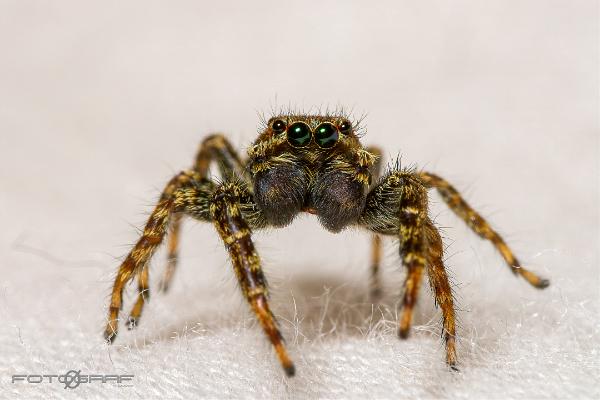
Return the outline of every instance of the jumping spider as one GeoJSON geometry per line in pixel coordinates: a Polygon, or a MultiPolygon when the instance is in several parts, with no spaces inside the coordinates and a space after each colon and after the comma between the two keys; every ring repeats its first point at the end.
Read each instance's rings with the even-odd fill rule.
{"type": "Polygon", "coordinates": [[[380,151],[375,148],[362,148],[356,128],[344,114],[326,115],[278,115],[269,120],[248,152],[248,160],[242,160],[224,136],[217,134],[209,136],[202,142],[193,167],[177,174],[169,181],[149,219],[139,240],[121,264],[116,277],[110,302],[108,322],[103,336],[111,343],[117,335],[119,312],[122,306],[122,294],[125,284],[137,276],[139,293],[128,320],[130,330],[136,325],[149,294],[147,263],[168,233],[168,265],[159,289],[166,292],[176,267],[181,217],[185,215],[201,221],[213,223],[228,252],[241,289],[270,341],[287,375],[294,376],[295,368],[287,353],[275,318],[269,309],[267,286],[260,260],[251,238],[251,230],[287,226],[301,212],[314,213],[327,231],[338,232],[349,226],[359,226],[373,232],[372,277],[376,291],[381,247],[380,234],[399,238],[401,263],[407,269],[399,328],[399,337],[406,338],[410,330],[412,314],[423,275],[426,271],[436,304],[441,307],[447,364],[452,367],[456,365],[455,334],[455,315],[452,292],[444,265],[442,240],[428,213],[428,189],[436,188],[444,201],[475,233],[491,242],[500,253],[513,273],[521,276],[536,288],[546,288],[550,282],[523,268],[504,241],[477,212],[470,207],[453,186],[435,174],[392,167],[384,176],[380,177],[380,151]],[[219,183],[208,178],[210,162],[217,162],[223,181],[219,183]]]}

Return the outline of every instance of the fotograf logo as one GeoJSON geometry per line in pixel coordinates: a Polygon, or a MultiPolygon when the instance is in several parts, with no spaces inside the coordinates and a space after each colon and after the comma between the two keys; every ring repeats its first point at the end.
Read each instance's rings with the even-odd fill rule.
{"type": "Polygon", "coordinates": [[[81,374],[81,370],[71,370],[63,374],[46,374],[40,375],[32,374],[12,375],[12,383],[15,384],[19,382],[32,384],[51,383],[55,383],[57,382],[64,385],[64,389],[74,389],[83,383],[92,383],[94,382],[123,384],[123,382],[132,382],[134,375],[95,374],[81,374]]]}

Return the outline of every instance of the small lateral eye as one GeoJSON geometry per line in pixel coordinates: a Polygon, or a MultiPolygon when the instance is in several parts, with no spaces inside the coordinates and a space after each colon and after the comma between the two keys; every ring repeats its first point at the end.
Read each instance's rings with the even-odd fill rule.
{"type": "Polygon", "coordinates": [[[352,124],[347,120],[343,120],[339,125],[339,130],[341,133],[346,134],[350,132],[352,128],[352,124]]]}
{"type": "Polygon", "coordinates": [[[334,146],[337,142],[339,138],[339,133],[337,128],[333,124],[329,123],[322,123],[315,129],[315,139],[319,147],[324,148],[330,148],[334,146]]]}
{"type": "Polygon", "coordinates": [[[273,133],[279,134],[283,133],[286,129],[286,125],[285,122],[279,119],[277,120],[275,120],[272,124],[272,130],[275,132],[273,133]]]}
{"type": "Polygon", "coordinates": [[[306,123],[302,122],[295,122],[288,127],[287,134],[287,142],[294,147],[305,147],[310,143],[311,139],[312,133],[309,127],[306,123]]]}

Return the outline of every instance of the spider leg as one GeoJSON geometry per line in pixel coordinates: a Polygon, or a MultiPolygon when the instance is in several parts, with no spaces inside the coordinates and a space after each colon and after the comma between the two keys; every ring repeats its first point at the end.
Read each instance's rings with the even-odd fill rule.
{"type": "Polygon", "coordinates": [[[430,286],[433,292],[436,303],[442,310],[443,322],[443,336],[446,347],[446,360],[448,365],[455,369],[456,361],[455,337],[456,333],[455,322],[455,312],[453,302],[453,296],[449,280],[443,262],[443,243],[439,232],[429,219],[425,226],[428,249],[427,258],[427,270],[430,286]]]}
{"type": "Polygon", "coordinates": [[[486,220],[469,205],[452,185],[442,178],[434,174],[422,171],[419,175],[428,188],[436,188],[438,192],[451,210],[460,218],[476,233],[481,237],[490,241],[500,253],[514,274],[519,274],[533,286],[540,289],[545,288],[550,284],[549,280],[540,277],[534,273],[524,268],[503,239],[489,224],[486,220]]]}
{"type": "Polygon", "coordinates": [[[399,337],[404,338],[408,337],[412,319],[412,312],[417,300],[418,293],[426,263],[426,244],[425,225],[428,220],[428,204],[427,191],[418,177],[409,171],[392,171],[370,192],[360,222],[368,228],[378,233],[396,235],[400,242],[400,255],[403,265],[407,270],[407,275],[405,281],[402,311],[399,324],[399,337]]]}
{"type": "Polygon", "coordinates": [[[244,168],[244,163],[236,151],[223,134],[214,134],[205,138],[201,144],[195,159],[194,170],[199,172],[202,177],[206,177],[211,162],[216,160],[222,179],[228,179],[235,170],[242,176],[247,178],[246,172],[244,168]]]}
{"type": "Polygon", "coordinates": [[[197,174],[193,171],[185,171],[176,175],[167,185],[161,196],[157,205],[151,214],[145,226],[141,237],[119,267],[112,290],[108,320],[104,333],[105,339],[110,342],[114,340],[118,331],[118,317],[122,304],[123,288],[134,276],[138,275],[139,294],[130,317],[130,327],[134,327],[141,314],[145,301],[148,297],[148,274],[147,263],[165,236],[170,219],[174,213],[185,211],[190,213],[199,212],[198,206],[193,204],[194,200],[200,197],[196,192],[208,190],[214,186],[211,181],[196,181],[197,174]],[[187,187],[194,182],[193,188],[187,187]]]}
{"type": "Polygon", "coordinates": [[[128,320],[128,328],[131,330],[136,326],[144,305],[149,299],[149,265],[143,265],[138,276],[138,298],[131,311],[128,320]]]}
{"type": "Polygon", "coordinates": [[[413,310],[418,298],[418,294],[421,284],[424,267],[423,263],[414,263],[406,265],[408,271],[405,279],[403,300],[398,335],[399,333],[400,338],[405,339],[409,337],[412,320],[413,310]]]}
{"type": "Polygon", "coordinates": [[[169,227],[167,249],[167,264],[162,278],[159,282],[159,291],[163,292],[167,292],[171,282],[177,266],[178,258],[179,239],[183,215],[179,214],[173,216],[169,227]]]}
{"type": "Polygon", "coordinates": [[[225,183],[216,190],[212,198],[210,209],[214,224],[228,251],[242,291],[274,348],[283,368],[288,376],[294,376],[295,368],[285,349],[282,336],[278,328],[276,319],[270,310],[267,299],[268,294],[266,281],[260,263],[260,259],[251,240],[251,231],[242,214],[240,197],[247,196],[247,190],[242,183],[225,183]]]}
{"type": "Polygon", "coordinates": [[[403,183],[401,187],[399,209],[400,253],[403,265],[407,268],[407,276],[405,282],[402,313],[400,321],[399,334],[401,338],[407,338],[411,327],[413,309],[416,303],[425,265],[425,238],[424,225],[428,219],[427,198],[427,193],[424,187],[417,182],[410,175],[402,178],[403,183]]]}
{"type": "Polygon", "coordinates": [[[428,196],[427,189],[418,175],[409,170],[396,170],[388,173],[368,194],[365,208],[359,222],[367,228],[382,235],[394,235],[399,237],[401,260],[407,271],[404,287],[403,304],[399,324],[399,337],[404,338],[408,337],[412,320],[412,315],[421,283],[423,272],[427,271],[437,304],[441,307],[444,320],[444,337],[446,344],[447,355],[446,359],[448,364],[453,367],[456,363],[455,338],[455,322],[452,293],[442,259],[443,249],[440,235],[428,216],[428,196]]]}
{"type": "Polygon", "coordinates": [[[382,287],[380,277],[380,266],[382,255],[382,239],[380,235],[376,234],[372,234],[371,255],[371,263],[370,286],[370,296],[372,300],[376,300],[381,297],[382,293],[382,287]]]}
{"type": "MultiPolygon", "coordinates": [[[[382,295],[382,287],[380,279],[380,265],[382,257],[382,237],[374,232],[371,239],[371,263],[370,286],[370,296],[372,300],[376,300],[382,295]]],[[[372,177],[373,186],[379,181],[382,167],[382,152],[380,148],[372,146],[366,148],[367,151],[377,157],[376,162],[371,166],[370,170],[372,177]]]]}
{"type": "MultiPolygon", "coordinates": [[[[195,159],[193,170],[197,172],[200,179],[207,178],[211,162],[216,161],[219,169],[222,180],[229,179],[236,172],[241,176],[247,178],[247,174],[244,168],[244,163],[228,140],[221,134],[214,134],[205,138],[201,143],[195,159]]],[[[168,235],[167,256],[167,265],[163,276],[159,284],[159,290],[163,292],[167,292],[177,267],[179,242],[182,219],[183,215],[177,215],[172,218],[168,235]]]]}

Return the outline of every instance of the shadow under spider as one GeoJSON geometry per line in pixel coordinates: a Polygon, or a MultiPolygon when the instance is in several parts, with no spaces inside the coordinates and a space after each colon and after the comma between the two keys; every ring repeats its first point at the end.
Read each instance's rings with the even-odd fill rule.
{"type": "MultiPolygon", "coordinates": [[[[393,280],[396,287],[384,282],[382,294],[376,297],[370,295],[368,280],[344,280],[342,276],[303,275],[280,281],[271,290],[270,304],[278,320],[282,332],[288,343],[301,343],[333,339],[340,336],[373,337],[384,335],[398,335],[398,314],[402,291],[399,274],[393,280]]],[[[220,311],[213,308],[204,311],[184,320],[162,327],[159,332],[129,340],[130,345],[147,346],[157,342],[172,340],[182,337],[191,337],[216,334],[220,331],[234,329],[260,329],[239,293],[241,307],[229,306],[227,310],[220,311]]],[[[413,334],[418,335],[420,331],[435,331],[436,312],[422,292],[420,300],[423,304],[415,309],[413,334]]],[[[153,295],[152,300],[156,302],[164,298],[164,294],[153,295]]],[[[171,290],[167,296],[177,296],[177,290],[171,290]]],[[[218,299],[220,295],[215,294],[213,298],[218,299]]]]}

